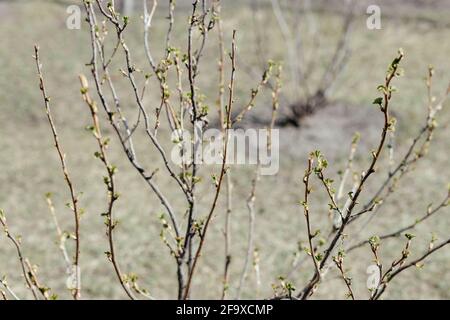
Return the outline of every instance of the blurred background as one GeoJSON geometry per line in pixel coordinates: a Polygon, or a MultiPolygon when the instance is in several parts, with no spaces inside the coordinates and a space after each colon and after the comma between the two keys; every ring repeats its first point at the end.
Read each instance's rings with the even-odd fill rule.
{"type": "MultiPolygon", "coordinates": [[[[260,78],[267,60],[284,62],[283,85],[280,101],[280,117],[287,121],[280,122],[280,172],[276,175],[262,178],[257,190],[255,244],[258,249],[261,283],[259,287],[253,268],[249,272],[242,298],[264,298],[270,296],[279,276],[284,276],[299,287],[312,275],[309,261],[293,269],[299,250],[298,243],[307,240],[302,209],[298,204],[303,192],[302,180],[309,152],[320,148],[330,163],[329,174],[337,179],[339,171],[344,169],[354,132],[361,133],[361,143],[355,158],[355,169],[363,170],[370,159],[370,152],[380,135],[382,117],[372,102],[378,95],[376,87],[383,82],[387,66],[402,47],[406,54],[404,62],[405,76],[397,80],[392,109],[398,121],[395,140],[395,160],[399,160],[424,123],[427,111],[427,92],[424,80],[430,64],[435,67],[434,92],[438,97],[446,90],[450,76],[450,0],[377,0],[357,1],[351,25],[347,26],[349,3],[343,0],[303,1],[280,1],[240,0],[222,2],[222,14],[226,47],[229,51],[232,30],[237,29],[238,65],[236,84],[236,105],[243,106],[260,78]],[[370,15],[366,11],[369,4],[381,7],[381,30],[370,30],[366,23],[370,15]],[[321,86],[330,66],[337,68],[330,85],[321,86]],[[289,29],[287,33],[279,19],[280,11],[289,29]],[[342,55],[342,63],[333,64],[337,52],[342,55]]],[[[39,44],[49,94],[52,99],[55,121],[77,189],[83,193],[80,201],[85,211],[82,221],[82,289],[84,298],[125,298],[105,255],[107,244],[101,212],[106,204],[102,165],[92,157],[97,143],[84,128],[90,124],[90,115],[80,96],[78,74],[90,75],[90,39],[84,16],[81,30],[70,30],[66,27],[67,7],[79,1],[49,0],[0,0],[0,206],[7,213],[11,231],[21,235],[25,253],[39,268],[40,278],[62,298],[71,298],[65,287],[65,267],[56,243],[56,233],[45,200],[45,193],[52,192],[58,216],[64,229],[71,229],[71,212],[65,205],[69,199],[60,170],[38,85],[33,56],[33,44],[39,44]]],[[[118,189],[122,196],[117,205],[117,214],[120,224],[116,232],[119,258],[124,271],[139,274],[140,283],[159,299],[174,298],[177,290],[174,262],[159,237],[161,227],[158,217],[163,211],[159,202],[127,161],[110,127],[104,121],[103,130],[113,141],[110,150],[112,161],[119,168],[118,189]]],[[[429,204],[438,202],[445,196],[449,180],[450,116],[447,104],[438,120],[439,125],[428,155],[399,184],[396,195],[384,205],[377,218],[356,235],[359,240],[392,231],[424,214],[429,204]]],[[[450,299],[450,250],[444,249],[426,261],[424,269],[410,270],[396,279],[386,294],[387,299],[450,299]]],[[[230,281],[230,296],[234,297],[246,251],[247,219],[246,199],[250,191],[254,167],[235,167],[232,174],[234,184],[230,281]]],[[[222,289],[224,200],[222,196],[193,289],[193,298],[219,298],[222,289]]],[[[142,1],[127,0],[117,4],[130,16],[130,25],[124,34],[139,69],[149,71],[143,44],[142,1]]],[[[217,97],[217,37],[215,33],[208,40],[197,84],[212,107],[217,97]]],[[[364,247],[349,254],[347,264],[358,298],[368,298],[366,268],[373,263],[369,247],[364,247]]],[[[450,221],[448,208],[416,229],[413,250],[416,254],[426,249],[433,232],[439,239],[449,235],[450,221]]],[[[14,249],[2,234],[0,240],[0,276],[6,275],[12,288],[24,297],[25,291],[14,249]]],[[[172,44],[185,52],[191,1],[177,0],[172,44]]],[[[152,25],[151,41],[155,56],[160,59],[163,54],[167,24],[167,4],[161,0],[152,25]]],[[[263,90],[245,127],[264,126],[271,109],[271,90],[263,90]]],[[[329,275],[315,295],[319,298],[345,299],[346,289],[335,273],[329,275]]],[[[119,69],[125,65],[119,58],[112,69],[126,112],[135,117],[132,94],[119,69]]],[[[326,228],[330,223],[325,195],[316,191],[312,208],[314,229],[326,228]]],[[[155,168],[162,165],[156,151],[137,133],[138,149],[145,163],[155,168]]],[[[387,262],[399,255],[404,244],[403,238],[385,241],[381,247],[382,259],[387,262]]],[[[148,109],[160,103],[157,82],[149,84],[146,102],[148,109]]],[[[199,186],[203,191],[199,212],[208,208],[213,194],[209,182],[199,186]]],[[[155,177],[162,189],[172,191],[173,183],[162,174],[155,177]]],[[[368,186],[368,192],[375,190],[388,173],[386,169],[368,186]]],[[[175,206],[184,206],[180,194],[169,193],[175,206]]],[[[170,132],[162,128],[161,135],[168,147],[170,132]]],[[[204,168],[204,177],[210,176],[218,168],[204,168]]],[[[215,109],[211,107],[211,125],[215,118],[215,109]]],[[[386,156],[380,163],[389,164],[386,156]]]]}

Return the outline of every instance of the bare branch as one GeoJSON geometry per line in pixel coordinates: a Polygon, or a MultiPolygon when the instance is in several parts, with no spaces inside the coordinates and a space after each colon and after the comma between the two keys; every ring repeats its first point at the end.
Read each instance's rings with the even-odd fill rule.
{"type": "Polygon", "coordinates": [[[81,287],[80,280],[80,267],[79,263],[80,255],[80,216],[82,211],[78,206],[78,197],[66,164],[65,155],[59,142],[59,140],[55,125],[52,117],[50,105],[50,99],[47,94],[42,73],[42,65],[39,56],[39,48],[36,44],[35,49],[35,58],[39,80],[40,89],[42,93],[47,117],[52,132],[55,145],[61,165],[64,177],[70,193],[71,199],[71,209],[73,209],[75,229],[74,237],[75,241],[75,253],[73,265],[77,273],[76,278],[76,283],[72,293],[74,299],[79,299],[81,295],[80,288],[81,287]]]}

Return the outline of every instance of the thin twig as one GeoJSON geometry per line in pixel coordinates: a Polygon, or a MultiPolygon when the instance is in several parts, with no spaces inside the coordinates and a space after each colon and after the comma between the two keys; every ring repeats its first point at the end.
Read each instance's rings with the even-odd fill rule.
{"type": "Polygon", "coordinates": [[[18,239],[10,233],[7,223],[5,214],[2,209],[1,211],[0,209],[0,223],[7,238],[11,241],[15,248],[20,263],[22,274],[25,280],[27,286],[30,290],[33,296],[37,301],[38,297],[38,296],[26,270],[25,258],[23,254],[20,240],[18,239]]]}
{"type": "Polygon", "coordinates": [[[109,247],[109,252],[107,252],[107,257],[113,265],[115,272],[120,283],[125,292],[130,299],[135,300],[136,298],[132,293],[127,282],[125,282],[126,277],[122,273],[117,258],[113,234],[114,230],[117,225],[117,222],[114,218],[114,205],[119,196],[116,190],[115,178],[116,168],[110,164],[106,150],[108,145],[108,140],[103,138],[97,113],[97,107],[95,101],[92,100],[88,92],[89,88],[87,80],[84,75],[80,75],[81,89],[83,99],[89,108],[92,119],[92,132],[97,142],[99,151],[95,155],[100,159],[106,169],[107,175],[104,180],[108,193],[108,199],[107,210],[104,214],[106,220],[107,232],[109,247]]]}
{"type": "Polygon", "coordinates": [[[65,155],[60,144],[58,136],[51,112],[50,103],[50,99],[47,94],[42,73],[42,65],[39,56],[39,48],[36,44],[35,49],[35,58],[39,79],[39,84],[43,97],[47,118],[52,132],[56,150],[58,154],[64,177],[70,193],[71,199],[71,208],[74,214],[74,218],[75,230],[74,234],[75,244],[75,252],[73,264],[77,274],[76,277],[76,286],[73,290],[72,294],[74,299],[78,300],[81,296],[80,287],[81,289],[80,278],[80,268],[79,264],[80,256],[80,219],[81,211],[78,206],[78,197],[66,164],[65,155]]]}
{"type": "Polygon", "coordinates": [[[217,182],[215,195],[213,201],[211,208],[205,221],[203,229],[201,231],[200,242],[194,257],[191,270],[188,277],[184,295],[183,298],[187,299],[189,296],[192,281],[199,258],[201,254],[206,237],[209,225],[213,216],[219,196],[223,179],[226,173],[225,169],[226,165],[229,136],[229,129],[231,129],[231,114],[234,101],[234,89],[236,66],[236,32],[234,29],[232,39],[232,48],[230,56],[232,64],[229,89],[229,97],[228,104],[226,108],[226,116],[227,114],[226,124],[227,132],[224,139],[223,160],[219,178],[217,182]]]}
{"type": "Polygon", "coordinates": [[[342,236],[347,225],[358,202],[358,199],[368,179],[375,171],[376,165],[384,148],[385,143],[388,132],[391,128],[390,110],[389,109],[392,96],[392,91],[391,82],[398,74],[399,63],[400,63],[404,56],[403,52],[400,50],[398,57],[394,59],[389,68],[384,85],[379,87],[383,94],[383,98],[376,99],[376,103],[379,105],[384,117],[384,124],[379,144],[375,151],[372,152],[372,160],[368,168],[361,176],[362,177],[354,193],[349,194],[351,201],[345,212],[343,212],[344,218],[343,216],[342,224],[336,232],[324,253],[324,255],[320,263],[319,272],[316,270],[314,276],[298,295],[298,298],[303,299],[307,299],[314,291],[321,278],[321,274],[320,272],[325,266],[337,243],[342,236]]]}

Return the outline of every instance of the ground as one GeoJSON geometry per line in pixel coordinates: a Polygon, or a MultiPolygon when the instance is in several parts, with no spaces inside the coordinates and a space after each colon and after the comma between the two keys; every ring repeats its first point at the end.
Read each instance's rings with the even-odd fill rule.
{"type": "MultiPolygon", "coordinates": [[[[83,298],[125,298],[115,280],[112,267],[103,254],[107,247],[102,216],[106,197],[102,181],[102,167],[93,157],[96,142],[84,129],[89,123],[89,114],[80,97],[77,77],[79,73],[90,74],[85,64],[90,60],[87,30],[74,31],[65,29],[66,7],[48,2],[13,2],[0,3],[0,37],[2,41],[0,52],[0,151],[0,206],[8,215],[11,231],[21,235],[25,254],[38,266],[41,279],[62,298],[66,298],[64,262],[55,243],[56,238],[44,195],[52,191],[58,215],[64,228],[71,227],[70,211],[64,206],[69,198],[64,185],[40,96],[32,54],[34,43],[39,44],[57,125],[77,189],[83,192],[81,202],[86,211],[82,221],[82,264],[83,298]]],[[[449,81],[450,28],[443,18],[448,16],[448,7],[433,4],[424,8],[412,6],[411,10],[390,10],[381,30],[372,32],[365,27],[366,15],[360,13],[351,43],[353,55],[334,91],[330,106],[306,120],[300,129],[286,128],[281,130],[281,164],[279,175],[262,178],[257,190],[256,244],[260,252],[261,288],[255,291],[255,274],[251,270],[243,298],[263,298],[271,295],[271,284],[277,282],[277,276],[288,276],[298,240],[306,240],[304,219],[299,202],[303,191],[302,178],[308,153],[320,148],[330,162],[329,172],[333,176],[344,167],[353,134],[359,130],[362,139],[355,166],[362,170],[380,133],[381,116],[371,102],[377,95],[376,86],[383,82],[386,67],[401,46],[406,53],[405,76],[396,82],[399,92],[394,96],[393,108],[398,122],[395,158],[399,159],[422,124],[426,113],[426,91],[423,79],[430,64],[436,66],[435,93],[442,93],[449,81]],[[395,18],[400,11],[402,18],[395,18]]],[[[174,263],[158,236],[161,228],[158,218],[163,208],[123,156],[111,130],[105,125],[105,133],[113,138],[111,157],[119,169],[118,187],[122,194],[117,212],[120,223],[117,233],[118,251],[123,271],[139,274],[142,283],[156,298],[173,298],[176,291],[174,263]]],[[[377,219],[360,234],[360,239],[390,231],[423,215],[429,203],[438,202],[445,194],[450,177],[448,169],[449,127],[448,104],[439,121],[440,125],[429,154],[401,184],[397,195],[387,203],[377,219]]],[[[423,270],[410,270],[397,279],[387,294],[386,298],[450,298],[450,251],[446,249],[429,259],[423,270]]],[[[245,253],[247,234],[247,212],[245,201],[251,189],[252,168],[234,168],[231,173],[235,188],[232,227],[232,252],[230,297],[234,297],[245,253]]],[[[221,199],[207,245],[199,266],[199,275],[194,284],[193,297],[216,298],[220,296],[223,261],[223,242],[224,198],[221,199]]],[[[251,8],[244,3],[235,6],[225,5],[224,22],[227,44],[233,28],[238,30],[238,66],[255,64],[251,8]]],[[[414,254],[426,249],[432,231],[440,238],[448,236],[450,224],[448,209],[415,230],[414,254]]],[[[366,268],[373,263],[367,247],[349,254],[348,262],[358,298],[367,298],[366,268]]],[[[0,275],[6,274],[11,285],[19,295],[25,295],[13,249],[5,237],[0,236],[0,275]]],[[[265,36],[271,40],[264,55],[275,60],[284,59],[284,44],[270,11],[266,7],[261,14],[266,27],[265,36]]],[[[200,85],[207,98],[214,102],[216,91],[215,64],[215,38],[207,48],[208,57],[200,73],[200,85]]],[[[337,42],[336,28],[341,20],[340,16],[326,10],[320,13],[322,43],[337,42]]],[[[334,273],[329,275],[317,293],[318,298],[345,298],[345,287],[334,273]]],[[[146,69],[140,33],[140,18],[135,16],[127,35],[139,65],[146,69]]],[[[243,66],[237,73],[237,105],[243,105],[256,79],[243,66]]],[[[314,194],[313,223],[318,229],[330,225],[324,196],[318,192],[314,194]]],[[[404,240],[390,240],[382,246],[382,259],[388,262],[401,251],[404,240]]],[[[138,136],[139,150],[146,153],[145,163],[161,165],[156,154],[143,136],[138,136]]],[[[298,287],[311,276],[311,266],[306,263],[288,277],[298,287]]],[[[164,33],[165,12],[157,11],[152,42],[160,44],[164,33]]],[[[187,12],[181,11],[174,42],[184,49],[187,12]]],[[[200,208],[207,210],[212,196],[210,185],[206,182],[199,187],[205,189],[200,208]]],[[[270,107],[270,93],[260,96],[254,111],[270,107]]],[[[321,64],[329,56],[333,46],[324,46],[317,55],[321,64]]],[[[163,189],[170,190],[171,184],[162,174],[156,179],[163,189]]],[[[121,95],[129,94],[124,81],[117,70],[117,81],[122,84],[121,95]]],[[[155,85],[145,103],[150,104],[158,92],[155,85]]],[[[174,205],[182,205],[181,195],[171,195],[174,205]]],[[[203,175],[207,180],[215,168],[205,168],[203,175]]],[[[371,182],[369,190],[376,188],[382,177],[371,182]]],[[[283,95],[290,97],[288,89],[283,95]]]]}

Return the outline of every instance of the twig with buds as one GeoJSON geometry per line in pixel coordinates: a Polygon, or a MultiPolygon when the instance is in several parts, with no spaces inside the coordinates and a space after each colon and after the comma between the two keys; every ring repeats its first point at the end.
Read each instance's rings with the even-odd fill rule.
{"type": "Polygon", "coordinates": [[[74,299],[79,299],[81,295],[80,289],[81,285],[79,282],[80,276],[79,274],[80,270],[80,266],[79,262],[80,258],[80,218],[82,213],[82,209],[80,209],[78,204],[79,200],[72,180],[68,170],[65,158],[65,155],[60,144],[56,128],[52,117],[50,105],[50,98],[47,94],[42,71],[42,66],[39,55],[39,48],[36,44],[35,49],[35,56],[34,56],[37,68],[39,79],[39,85],[43,98],[47,117],[52,133],[55,146],[57,151],[64,177],[66,183],[70,193],[71,201],[71,208],[73,212],[75,228],[74,234],[75,246],[75,251],[73,265],[77,273],[76,282],[76,286],[73,290],[72,294],[74,299]]]}

